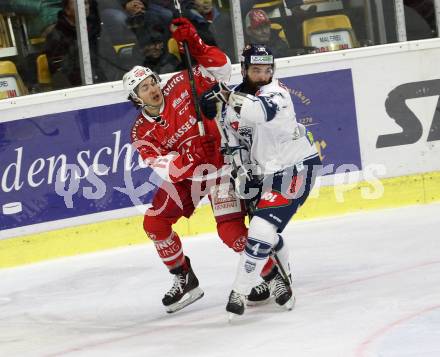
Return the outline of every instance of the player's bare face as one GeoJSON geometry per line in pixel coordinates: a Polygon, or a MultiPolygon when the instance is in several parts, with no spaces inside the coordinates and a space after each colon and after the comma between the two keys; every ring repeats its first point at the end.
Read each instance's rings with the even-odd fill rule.
{"type": "MultiPolygon", "coordinates": [[[[137,89],[137,94],[140,99],[148,106],[146,111],[157,111],[153,108],[157,108],[159,110],[163,102],[163,95],[161,89],[159,85],[154,78],[155,77],[150,76],[144,80],[140,83],[137,89]]],[[[155,112],[151,114],[156,114],[155,112]]]]}
{"type": "Polygon", "coordinates": [[[273,69],[271,65],[250,65],[247,70],[247,79],[250,85],[254,87],[257,89],[262,86],[267,84],[270,83],[271,79],[273,75],[273,69]]]}

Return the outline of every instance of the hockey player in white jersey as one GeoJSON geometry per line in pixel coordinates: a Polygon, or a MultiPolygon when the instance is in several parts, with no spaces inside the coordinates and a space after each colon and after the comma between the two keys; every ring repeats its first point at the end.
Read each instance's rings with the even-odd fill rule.
{"type": "Polygon", "coordinates": [[[226,308],[230,316],[243,315],[247,303],[266,300],[272,295],[278,305],[291,309],[296,301],[292,292],[288,250],[281,235],[288,222],[306,200],[313,185],[321,164],[311,133],[302,125],[297,122],[293,104],[287,88],[278,80],[273,77],[275,67],[273,55],[265,45],[246,45],[242,55],[242,67],[243,83],[231,88],[221,83],[216,85],[202,96],[202,109],[207,117],[215,118],[216,108],[213,104],[223,102],[222,118],[220,122],[228,141],[226,153],[231,156],[238,182],[236,186],[253,203],[246,247],[240,258],[235,278],[226,308]],[[257,280],[262,267],[271,254],[275,254],[281,264],[257,286],[257,280]],[[249,163],[243,163],[243,149],[248,151],[249,163]]]}

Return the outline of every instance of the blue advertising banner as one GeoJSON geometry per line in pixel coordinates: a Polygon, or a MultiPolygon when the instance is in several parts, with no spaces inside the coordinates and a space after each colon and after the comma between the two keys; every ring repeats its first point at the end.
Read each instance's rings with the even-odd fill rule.
{"type": "MultiPolygon", "coordinates": [[[[137,113],[130,102],[53,114],[8,122],[0,123],[0,231],[30,225],[114,210],[149,203],[160,180],[142,165],[137,154],[130,144],[130,131],[137,113]]],[[[307,126],[313,133],[325,165],[353,164],[361,169],[361,165],[351,70],[334,71],[286,78],[281,79],[289,88],[294,102],[298,120],[307,126]]]]}
{"type": "Polygon", "coordinates": [[[55,114],[4,123],[0,124],[0,183],[1,187],[0,202],[0,226],[1,230],[128,207],[149,202],[155,186],[150,183],[141,187],[149,178],[149,169],[134,170],[138,164],[138,156],[130,144],[130,131],[137,114],[131,103],[118,104],[55,114]],[[140,186],[143,192],[135,191],[140,186]]]}
{"type": "Polygon", "coordinates": [[[334,171],[340,166],[350,164],[362,170],[361,161],[355,102],[351,70],[347,69],[285,78],[280,79],[289,89],[293,101],[298,122],[302,123],[312,132],[324,166],[334,164],[334,171]]]}

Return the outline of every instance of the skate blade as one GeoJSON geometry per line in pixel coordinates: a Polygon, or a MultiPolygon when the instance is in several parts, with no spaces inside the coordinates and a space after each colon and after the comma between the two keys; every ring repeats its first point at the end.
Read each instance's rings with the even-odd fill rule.
{"type": "Polygon", "coordinates": [[[248,299],[247,304],[247,306],[251,306],[252,307],[256,306],[260,306],[268,304],[271,300],[269,297],[268,299],[260,301],[249,301],[248,299]]]}
{"type": "Polygon", "coordinates": [[[198,287],[186,293],[181,299],[181,300],[173,304],[166,307],[166,312],[169,313],[173,313],[178,311],[191,304],[200,299],[204,296],[204,291],[200,288],[198,287]]]}
{"type": "Polygon", "coordinates": [[[239,320],[242,315],[240,315],[230,312],[228,312],[228,323],[231,324],[235,321],[239,320]]]}
{"type": "Polygon", "coordinates": [[[294,308],[296,301],[295,297],[293,295],[282,307],[289,311],[290,311],[294,308]]]}

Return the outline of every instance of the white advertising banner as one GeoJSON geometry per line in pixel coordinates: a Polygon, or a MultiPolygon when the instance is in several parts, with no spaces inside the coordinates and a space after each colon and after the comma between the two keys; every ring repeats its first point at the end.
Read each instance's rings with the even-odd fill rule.
{"type": "Polygon", "coordinates": [[[323,72],[333,70],[350,69],[352,74],[361,153],[362,168],[371,167],[382,167],[376,171],[381,172],[380,177],[393,177],[440,170],[440,68],[437,63],[440,56],[440,39],[429,40],[357,49],[349,51],[321,54],[319,63],[309,63],[316,59],[309,56],[297,57],[290,60],[290,68],[281,67],[278,72],[284,76],[323,72]],[[309,57],[310,62],[304,57],[309,57]]]}
{"type": "Polygon", "coordinates": [[[385,165],[387,172],[386,177],[391,177],[440,170],[440,67],[436,63],[440,55],[440,47],[432,49],[391,54],[374,58],[358,60],[352,67],[355,85],[357,113],[363,165],[376,164],[385,165]]]}

